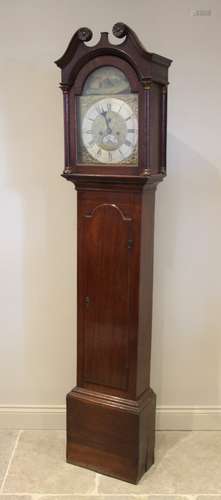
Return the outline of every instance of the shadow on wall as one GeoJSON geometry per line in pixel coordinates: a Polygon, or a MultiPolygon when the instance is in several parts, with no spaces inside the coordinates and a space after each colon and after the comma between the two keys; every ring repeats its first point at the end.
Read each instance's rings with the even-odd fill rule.
{"type": "Polygon", "coordinates": [[[221,242],[220,222],[221,218],[221,177],[216,167],[173,135],[168,135],[168,178],[158,187],[156,201],[153,321],[152,360],[152,385],[158,396],[157,405],[219,405],[221,400],[221,318],[220,314],[221,280],[220,266],[221,242]]]}

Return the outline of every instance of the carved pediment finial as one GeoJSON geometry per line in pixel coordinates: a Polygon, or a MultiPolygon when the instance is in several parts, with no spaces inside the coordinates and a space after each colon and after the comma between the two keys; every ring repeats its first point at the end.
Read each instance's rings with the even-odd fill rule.
{"type": "Polygon", "coordinates": [[[83,27],[79,29],[77,33],[78,33],[78,37],[80,41],[87,42],[91,40],[93,35],[92,31],[88,28],[87,27],[83,27]]]}
{"type": "Polygon", "coordinates": [[[84,43],[89,41],[92,39],[93,35],[92,31],[89,28],[85,27],[80,27],[73,36],[66,50],[62,56],[62,57],[55,61],[55,64],[62,69],[66,66],[68,65],[72,58],[79,48],[79,46],[83,45],[84,43]]]}
{"type": "Polygon", "coordinates": [[[123,23],[121,22],[117,22],[119,23],[114,24],[112,31],[113,35],[118,38],[122,38],[127,35],[128,31],[128,30],[127,26],[123,23]]]}

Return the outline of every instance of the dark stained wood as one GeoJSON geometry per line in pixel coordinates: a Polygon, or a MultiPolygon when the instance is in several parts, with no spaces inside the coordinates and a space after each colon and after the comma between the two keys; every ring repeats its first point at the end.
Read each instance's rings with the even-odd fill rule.
{"type": "Polygon", "coordinates": [[[166,153],[167,133],[167,88],[166,86],[162,86],[161,93],[161,143],[160,141],[161,148],[161,159],[160,172],[164,175],[166,175],[166,153]]]}
{"type": "Polygon", "coordinates": [[[128,385],[128,357],[129,327],[128,320],[130,313],[130,275],[132,271],[130,241],[132,243],[131,218],[126,217],[116,204],[108,202],[98,204],[89,212],[85,212],[81,221],[83,235],[81,251],[82,264],[87,277],[82,295],[79,299],[84,307],[84,380],[89,383],[126,390],[128,385]]]}
{"type": "Polygon", "coordinates": [[[136,484],[145,472],[154,463],[155,421],[155,395],[151,390],[146,392],[138,401],[128,401],[127,405],[119,398],[103,398],[94,392],[89,392],[76,388],[67,395],[67,461],[132,483],[136,484]]]}
{"type": "Polygon", "coordinates": [[[150,100],[150,113],[151,121],[149,129],[150,131],[150,164],[152,167],[152,173],[157,174],[161,172],[161,147],[163,150],[163,136],[161,136],[162,124],[161,95],[162,91],[161,88],[162,86],[152,82],[150,90],[151,95],[150,100]]]}
{"type": "MultiPolygon", "coordinates": [[[[83,86],[90,73],[95,69],[104,66],[111,65],[119,69],[125,73],[130,83],[131,90],[139,95],[139,122],[141,128],[141,124],[146,123],[145,116],[144,91],[142,83],[137,79],[137,75],[133,68],[124,60],[110,55],[101,55],[90,61],[81,68],[75,79],[74,84],[69,91],[69,101],[66,101],[72,104],[68,108],[64,108],[64,113],[66,117],[67,126],[66,129],[68,130],[67,137],[69,137],[69,143],[65,142],[65,156],[69,158],[69,166],[66,166],[65,172],[72,173],[90,173],[90,175],[101,175],[103,172],[106,175],[120,175],[115,165],[105,165],[105,170],[103,165],[83,165],[78,163],[77,146],[77,99],[83,90],[83,86]]],[[[134,167],[130,166],[131,167],[126,166],[122,167],[120,172],[123,176],[141,173],[145,170],[145,147],[142,134],[139,134],[139,158],[138,165],[134,167]]]]}
{"type": "Polygon", "coordinates": [[[126,25],[122,23],[116,23],[113,28],[113,34],[119,38],[116,27],[122,25],[125,38],[118,46],[109,42],[108,33],[102,32],[99,42],[93,46],[88,46],[83,42],[92,40],[92,32],[87,28],[80,28],[74,35],[63,56],[54,63],[62,70],[62,83],[72,86],[77,75],[80,69],[99,54],[108,54],[120,57],[123,60],[127,60],[137,73],[140,81],[144,81],[150,78],[159,83],[164,84],[168,84],[168,68],[172,61],[169,59],[153,53],[148,52],[142,45],[136,34],[126,25]]]}
{"type": "Polygon", "coordinates": [[[78,274],[79,278],[78,287],[79,319],[79,357],[81,361],[78,372],[79,380],[79,385],[93,389],[97,391],[103,391],[133,397],[135,393],[134,376],[133,372],[136,367],[133,362],[136,345],[137,313],[138,289],[139,283],[137,279],[139,270],[135,272],[139,261],[140,223],[140,215],[142,191],[119,191],[119,187],[109,189],[102,187],[94,189],[82,188],[78,193],[78,239],[79,243],[78,262],[78,274]],[[100,383],[95,384],[95,380],[85,377],[85,370],[86,366],[100,374],[100,383]],[[90,358],[90,365],[85,359],[85,351],[90,358]],[[85,304],[85,297],[89,297],[89,304],[85,304]],[[87,330],[87,336],[88,340],[84,337],[87,330]]]}
{"type": "Polygon", "coordinates": [[[161,89],[166,87],[168,83],[168,68],[171,64],[171,60],[155,54],[147,52],[143,47],[135,33],[127,26],[122,23],[116,23],[113,29],[114,34],[119,38],[119,33],[124,33],[125,40],[118,45],[111,44],[107,32],[101,33],[100,41],[94,46],[88,46],[83,42],[91,40],[92,32],[87,28],[81,28],[74,35],[65,53],[56,63],[62,70],[62,78],[61,87],[65,95],[64,115],[65,127],[65,174],[75,173],[99,175],[119,175],[123,176],[134,175],[149,175],[161,172],[156,149],[160,148],[163,156],[165,149],[165,136],[166,132],[165,113],[165,99],[161,102],[161,89]],[[139,159],[137,167],[122,167],[117,173],[116,166],[104,165],[106,167],[89,165],[78,165],[77,154],[77,98],[80,94],[84,83],[87,77],[92,70],[103,65],[112,65],[124,71],[130,83],[132,90],[139,95],[139,159]],[[155,84],[152,91],[151,83],[155,84]]]}
{"type": "Polygon", "coordinates": [[[56,63],[62,70],[62,88],[64,95],[65,167],[63,177],[72,182],[77,189],[78,209],[77,239],[78,243],[77,374],[77,385],[67,396],[67,461],[136,484],[145,472],[154,462],[155,422],[156,397],[150,387],[150,368],[151,346],[155,189],[166,173],[166,125],[168,70],[171,60],[146,51],[133,31],[124,23],[117,23],[112,30],[117,39],[126,38],[118,45],[110,44],[107,33],[102,33],[100,41],[94,46],[88,46],[83,42],[91,40],[92,32],[87,28],[81,28],[73,37],[65,53],[56,63]],[[137,166],[133,167],[118,165],[79,165],[77,159],[77,140],[78,126],[76,110],[77,99],[90,72],[97,68],[109,64],[121,69],[127,77],[133,90],[139,97],[139,153],[137,166]]]}
{"type": "Polygon", "coordinates": [[[141,204],[142,204],[141,210],[140,247],[139,292],[139,319],[137,335],[137,345],[138,349],[137,354],[137,364],[138,368],[137,373],[137,383],[136,394],[138,397],[149,387],[150,379],[150,366],[151,344],[152,312],[152,299],[153,277],[153,253],[154,231],[154,220],[155,198],[155,187],[150,190],[144,190],[142,194],[141,204]]]}

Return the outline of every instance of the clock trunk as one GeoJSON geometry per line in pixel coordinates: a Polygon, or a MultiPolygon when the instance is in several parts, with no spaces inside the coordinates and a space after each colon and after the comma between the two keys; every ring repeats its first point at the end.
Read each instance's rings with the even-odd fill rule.
{"type": "Polygon", "coordinates": [[[151,337],[153,243],[154,211],[155,188],[148,189],[143,186],[129,184],[125,191],[125,183],[121,186],[113,184],[109,186],[98,182],[93,187],[81,186],[77,187],[78,191],[78,373],[77,386],[69,394],[67,400],[68,409],[67,424],[68,441],[67,448],[67,458],[70,463],[86,466],[95,470],[135,483],[153,462],[154,450],[155,396],[149,385],[151,337]]]}

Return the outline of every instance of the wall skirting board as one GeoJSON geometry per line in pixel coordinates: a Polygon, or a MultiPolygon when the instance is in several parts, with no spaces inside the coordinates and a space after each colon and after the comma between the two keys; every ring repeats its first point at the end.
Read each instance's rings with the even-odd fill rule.
{"type": "MultiPolygon", "coordinates": [[[[43,405],[31,406],[24,405],[14,406],[8,406],[0,405],[0,429],[65,429],[66,421],[66,417],[65,406],[61,405],[53,405],[47,406],[43,405]]],[[[221,430],[221,406],[157,406],[157,421],[156,426],[158,430],[221,430]]]]}

